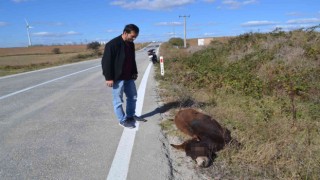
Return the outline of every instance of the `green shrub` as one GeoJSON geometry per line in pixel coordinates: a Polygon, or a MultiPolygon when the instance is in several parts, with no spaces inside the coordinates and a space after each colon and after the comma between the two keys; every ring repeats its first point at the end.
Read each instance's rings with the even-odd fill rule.
{"type": "Polygon", "coordinates": [[[171,38],[170,40],[169,38],[169,43],[174,46],[179,46],[180,47],[184,45],[184,40],[181,38],[171,38]]]}

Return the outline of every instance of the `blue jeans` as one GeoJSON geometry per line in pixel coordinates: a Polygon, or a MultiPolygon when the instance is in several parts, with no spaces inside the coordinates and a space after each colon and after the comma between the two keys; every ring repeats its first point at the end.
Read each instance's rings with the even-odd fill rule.
{"type": "Polygon", "coordinates": [[[134,80],[121,80],[114,82],[112,92],[113,96],[113,104],[115,113],[117,117],[120,122],[124,121],[127,117],[132,117],[135,115],[135,111],[137,98],[137,92],[134,80]],[[127,98],[126,101],[126,114],[125,114],[122,106],[123,102],[123,94],[124,92],[127,98]]]}

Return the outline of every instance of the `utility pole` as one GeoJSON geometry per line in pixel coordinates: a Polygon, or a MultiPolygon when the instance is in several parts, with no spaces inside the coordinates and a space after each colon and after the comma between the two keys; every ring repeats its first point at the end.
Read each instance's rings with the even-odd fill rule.
{"type": "Polygon", "coordinates": [[[184,48],[188,47],[187,46],[186,39],[186,18],[191,16],[189,15],[190,16],[183,15],[185,16],[179,16],[179,18],[182,17],[184,18],[184,48]]]}

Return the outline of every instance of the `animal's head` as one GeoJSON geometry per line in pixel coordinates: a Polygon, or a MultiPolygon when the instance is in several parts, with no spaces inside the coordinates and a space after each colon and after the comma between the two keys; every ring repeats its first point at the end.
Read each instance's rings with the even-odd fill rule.
{"type": "Polygon", "coordinates": [[[190,139],[192,140],[188,140],[183,143],[179,145],[177,145],[171,144],[171,146],[179,150],[185,151],[187,156],[189,156],[194,160],[196,161],[198,167],[207,167],[210,165],[212,158],[214,154],[211,147],[208,143],[208,142],[203,141],[199,141],[195,139],[190,139]]]}

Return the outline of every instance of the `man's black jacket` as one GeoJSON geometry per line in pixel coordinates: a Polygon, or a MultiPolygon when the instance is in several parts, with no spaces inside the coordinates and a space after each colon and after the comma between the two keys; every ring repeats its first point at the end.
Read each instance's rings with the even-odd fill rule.
{"type": "MultiPolygon", "coordinates": [[[[104,75],[106,80],[111,80],[118,81],[122,73],[123,65],[123,64],[125,60],[125,47],[126,45],[124,41],[121,36],[119,36],[113,39],[106,44],[103,57],[101,62],[103,74],[104,75]]],[[[133,75],[138,74],[137,69],[135,57],[135,53],[133,56],[134,60],[132,70],[133,75]]],[[[135,47],[133,42],[129,42],[129,45],[133,52],[135,52],[135,47]]]]}

